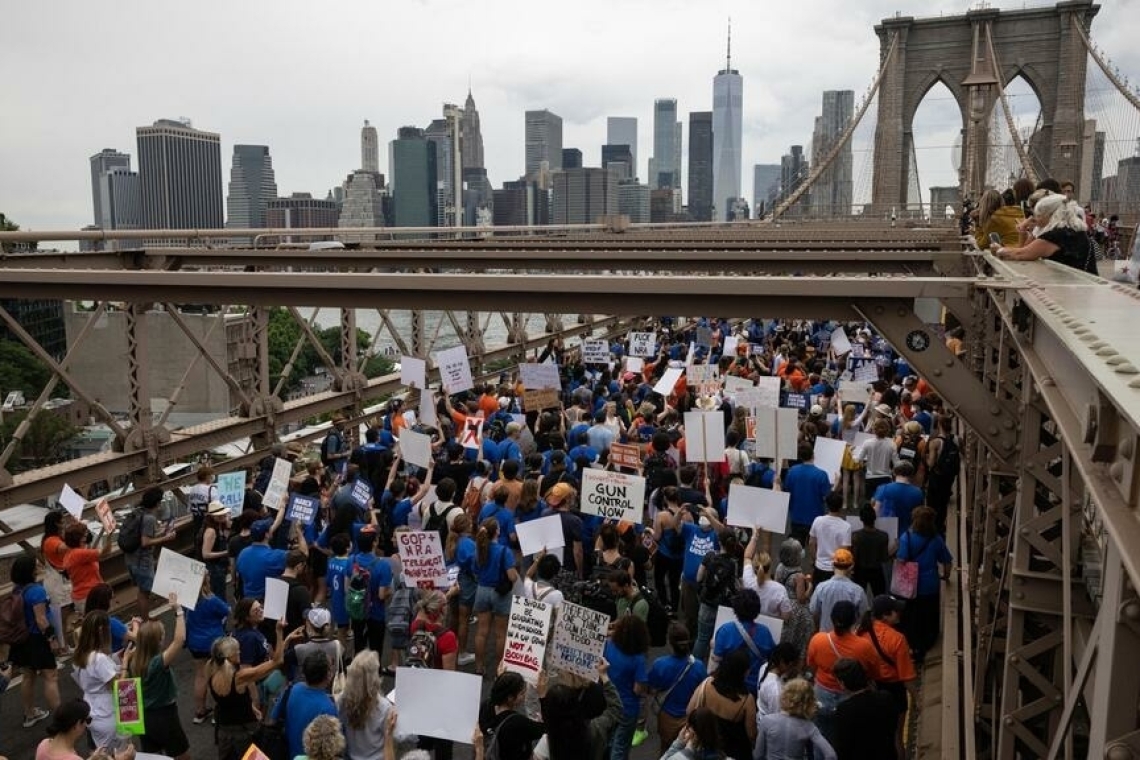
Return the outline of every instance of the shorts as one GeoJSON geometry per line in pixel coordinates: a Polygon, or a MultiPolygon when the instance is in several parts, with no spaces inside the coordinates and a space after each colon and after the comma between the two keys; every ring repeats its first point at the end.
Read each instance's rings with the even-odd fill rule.
{"type": "Polygon", "coordinates": [[[473,576],[460,572],[458,576],[459,595],[458,600],[458,605],[470,610],[474,605],[478,587],[477,582],[473,576]]]}
{"type": "Polygon", "coordinates": [[[211,657],[211,653],[208,651],[198,651],[187,647],[187,651],[189,651],[191,655],[193,660],[206,660],[211,657]]]}
{"type": "Polygon", "coordinates": [[[490,611],[493,615],[505,617],[510,614],[513,595],[509,593],[501,595],[497,594],[494,588],[480,585],[477,589],[473,607],[473,611],[478,614],[490,611]]]}
{"type": "Polygon", "coordinates": [[[131,565],[128,565],[128,570],[131,578],[140,591],[149,594],[153,586],[154,578],[154,569],[149,567],[144,568],[131,565]]]}
{"type": "Polygon", "coordinates": [[[56,669],[57,661],[47,637],[39,633],[30,633],[27,639],[20,643],[10,645],[9,652],[9,659],[16,668],[25,670],[40,671],[47,671],[56,669]]]}
{"type": "Polygon", "coordinates": [[[146,707],[144,711],[146,733],[141,736],[142,751],[176,757],[189,751],[189,742],[179,719],[177,704],[158,707],[146,707]]]}

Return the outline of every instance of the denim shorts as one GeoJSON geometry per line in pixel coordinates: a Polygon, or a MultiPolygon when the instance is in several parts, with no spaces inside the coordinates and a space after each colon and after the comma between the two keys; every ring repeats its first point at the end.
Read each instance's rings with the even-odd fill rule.
{"type": "Polygon", "coordinates": [[[458,576],[459,596],[458,604],[468,609],[472,609],[475,603],[478,586],[476,579],[472,576],[461,571],[458,576]]]}
{"type": "Polygon", "coordinates": [[[490,611],[493,615],[505,617],[509,615],[512,602],[512,594],[508,593],[501,595],[497,594],[494,588],[480,585],[477,589],[474,602],[473,611],[478,614],[490,611]]]}
{"type": "Polygon", "coordinates": [[[153,567],[143,568],[128,565],[128,570],[131,578],[134,582],[138,589],[149,594],[153,586],[154,578],[154,571],[153,567]]]}

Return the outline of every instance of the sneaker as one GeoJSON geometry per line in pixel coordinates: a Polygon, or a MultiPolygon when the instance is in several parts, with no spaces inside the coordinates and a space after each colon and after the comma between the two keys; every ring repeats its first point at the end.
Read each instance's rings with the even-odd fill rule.
{"type": "Polygon", "coordinates": [[[48,711],[41,708],[37,708],[31,716],[25,716],[23,723],[23,728],[30,728],[39,722],[49,717],[50,713],[48,711]]]}
{"type": "Polygon", "coordinates": [[[205,722],[208,717],[210,717],[213,711],[212,709],[207,709],[204,711],[196,713],[194,719],[193,717],[193,722],[195,725],[199,725],[205,722]]]}
{"type": "Polygon", "coordinates": [[[469,665],[475,662],[475,655],[472,653],[465,653],[467,652],[458,654],[457,663],[460,666],[464,666],[469,665]]]}
{"type": "Polygon", "coordinates": [[[639,746],[650,736],[646,730],[639,729],[635,731],[632,740],[632,746],[635,747],[639,746]]]}

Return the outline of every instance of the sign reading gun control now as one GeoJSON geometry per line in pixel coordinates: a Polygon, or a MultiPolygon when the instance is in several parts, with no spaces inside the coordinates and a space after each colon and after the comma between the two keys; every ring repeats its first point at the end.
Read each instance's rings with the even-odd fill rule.
{"type": "Polygon", "coordinates": [[[590,469],[584,469],[582,475],[581,511],[610,519],[640,522],[644,505],[646,481],[643,477],[615,472],[590,469]]]}

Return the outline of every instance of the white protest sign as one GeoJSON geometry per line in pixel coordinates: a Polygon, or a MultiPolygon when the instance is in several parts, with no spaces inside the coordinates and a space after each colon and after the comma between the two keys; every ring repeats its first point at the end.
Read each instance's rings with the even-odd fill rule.
{"type": "Polygon", "coordinates": [[[424,588],[445,587],[448,574],[439,533],[434,531],[410,531],[398,532],[394,534],[405,578],[409,586],[424,588]]]}
{"type": "Polygon", "coordinates": [[[686,444],[686,461],[691,462],[723,462],[725,458],[725,443],[724,416],[720,411],[714,412],[686,412],[684,416],[684,433],[686,444]]]}
{"type": "Polygon", "coordinates": [[[419,417],[424,425],[433,426],[437,425],[438,421],[434,400],[434,392],[425,389],[421,392],[419,402],[419,417]]]}
{"type": "Polygon", "coordinates": [[[286,617],[288,602],[289,584],[285,581],[278,578],[266,577],[265,582],[265,602],[263,608],[264,617],[273,620],[281,620],[286,617]]]}
{"type": "Polygon", "coordinates": [[[726,375],[724,382],[725,392],[731,394],[748,391],[754,389],[754,384],[752,380],[732,375],[726,375]]]}
{"type": "Polygon", "coordinates": [[[479,417],[467,417],[464,424],[461,441],[464,448],[478,451],[482,445],[482,438],[483,418],[479,417]]]}
{"type": "Polygon", "coordinates": [[[781,378],[768,376],[759,377],[756,388],[757,390],[757,406],[775,408],[779,407],[779,398],[781,386],[781,378]]]}
{"type": "Polygon", "coordinates": [[[592,679],[597,677],[597,666],[603,655],[609,624],[609,615],[564,600],[557,612],[551,654],[551,668],[592,679]]]}
{"type": "Polygon", "coordinates": [[[79,494],[71,488],[68,484],[64,484],[59,497],[59,504],[77,520],[81,520],[83,511],[86,505],[86,500],[79,494]]]}
{"type": "MultiPolygon", "coordinates": [[[[781,639],[783,626],[783,620],[777,617],[770,616],[763,614],[758,614],[755,623],[763,625],[768,628],[774,642],[779,643],[781,639]]],[[[735,621],[736,617],[732,608],[723,606],[719,606],[717,610],[717,614],[714,626],[714,645],[715,643],[715,634],[725,623],[729,623],[735,621]]]]}
{"type": "Polygon", "coordinates": [[[829,479],[833,485],[838,481],[842,463],[847,444],[842,440],[831,439],[820,436],[815,439],[814,454],[815,465],[828,474],[829,479]]]}
{"type": "Polygon", "coordinates": [[[552,613],[552,607],[544,602],[515,595],[512,600],[503,654],[502,663],[506,669],[520,673],[528,683],[537,684],[539,674],[544,666],[546,648],[552,613]]]}
{"type": "Polygon", "coordinates": [[[584,513],[592,514],[610,519],[631,521],[637,523],[641,522],[645,499],[646,480],[642,477],[611,471],[592,469],[585,469],[582,473],[582,490],[580,504],[580,510],[584,513]]]}
{"type": "Polygon", "coordinates": [[[532,364],[520,364],[520,379],[524,387],[529,390],[548,389],[561,390],[561,383],[558,365],[554,364],[532,364]]]}
{"type": "Polygon", "coordinates": [[[629,355],[632,357],[639,357],[646,358],[655,356],[656,352],[656,337],[654,333],[650,332],[631,332],[629,335],[629,355]]]}
{"type": "Polygon", "coordinates": [[[756,431],[756,444],[755,453],[757,457],[783,460],[788,459],[793,460],[797,458],[799,423],[798,412],[794,409],[762,407],[755,409],[756,431]]]}
{"type": "Polygon", "coordinates": [[[162,546],[154,577],[151,593],[165,599],[171,592],[177,593],[179,606],[193,610],[199,597],[203,577],[206,573],[206,567],[204,563],[184,556],[162,546]]]}
{"type": "Polygon", "coordinates": [[[876,438],[873,434],[861,432],[856,432],[851,443],[852,449],[852,458],[857,461],[860,459],[864,445],[868,442],[876,438]]]}
{"type": "Polygon", "coordinates": [[[688,366],[694,365],[693,364],[695,353],[695,343],[690,341],[685,361],[685,365],[688,366]]]}
{"type": "Polygon", "coordinates": [[[625,358],[625,367],[627,371],[635,373],[641,373],[644,368],[644,359],[637,357],[630,356],[625,358]]]}
{"type": "Polygon", "coordinates": [[[864,403],[871,394],[871,388],[869,383],[860,381],[850,380],[841,380],[839,384],[838,391],[841,397],[847,402],[864,403]]]}
{"type": "Polygon", "coordinates": [[[236,516],[241,513],[244,502],[246,477],[245,471],[232,472],[219,474],[216,480],[216,484],[218,491],[218,500],[230,510],[231,516],[236,516]]]}
{"type": "Polygon", "coordinates": [[[396,733],[402,736],[418,735],[470,744],[473,727],[477,725],[482,693],[483,677],[474,674],[428,668],[399,667],[396,672],[395,693],[398,699],[396,733]]]}
{"type": "Polygon", "coordinates": [[[406,426],[411,427],[417,425],[416,413],[413,411],[405,411],[402,416],[405,422],[406,426]]]}
{"type": "Polygon", "coordinates": [[[426,468],[430,466],[432,460],[431,453],[431,440],[429,435],[406,429],[400,435],[399,443],[401,456],[404,461],[420,467],[426,468]]]}
{"type": "Polygon", "coordinates": [[[435,360],[439,369],[442,386],[448,394],[454,394],[473,389],[474,385],[469,362],[465,347],[461,345],[434,353],[435,360]]]}
{"type": "Polygon", "coordinates": [[[587,339],[582,342],[582,360],[584,364],[607,364],[609,360],[609,347],[608,342],[604,339],[587,339]]]}
{"type": "Polygon", "coordinates": [[[299,522],[305,525],[311,525],[320,507],[320,497],[302,495],[295,493],[290,495],[287,505],[285,519],[299,522]]]}
{"type": "Polygon", "coordinates": [[[273,510],[280,509],[285,503],[289,479],[292,473],[292,463],[282,458],[276,458],[274,466],[270,480],[262,499],[262,504],[267,508],[273,510]]]}
{"type": "Polygon", "coordinates": [[[879,379],[877,366],[873,363],[868,362],[854,369],[852,377],[856,381],[867,383],[873,383],[879,379]]]}
{"type": "Polygon", "coordinates": [[[739,341],[739,337],[732,335],[724,336],[722,351],[722,356],[732,356],[736,354],[739,341]]]}
{"type": "Polygon", "coordinates": [[[401,367],[401,384],[423,390],[426,386],[426,360],[414,357],[402,356],[400,361],[401,367]]]}
{"type": "MultiPolygon", "coordinates": [[[[897,542],[899,528],[898,517],[877,517],[875,523],[875,527],[887,533],[890,542],[897,542]]],[[[862,523],[858,516],[847,516],[846,519],[851,527],[853,532],[864,529],[862,523]]]]}
{"type": "Polygon", "coordinates": [[[662,377],[654,387],[654,392],[666,397],[672,393],[674,388],[684,371],[682,368],[671,368],[666,370],[662,377]]]}
{"type": "Polygon", "coordinates": [[[515,528],[522,556],[530,556],[545,549],[550,550],[565,547],[565,540],[562,528],[562,519],[560,515],[556,514],[533,520],[516,523],[515,528]]]}
{"type": "Polygon", "coordinates": [[[733,526],[752,528],[757,526],[769,532],[783,534],[787,526],[787,516],[790,499],[790,493],[733,483],[729,490],[726,524],[733,526]]]}
{"type": "Polygon", "coordinates": [[[831,346],[836,356],[841,356],[851,351],[851,344],[847,335],[843,327],[837,327],[831,334],[831,346]]]}

